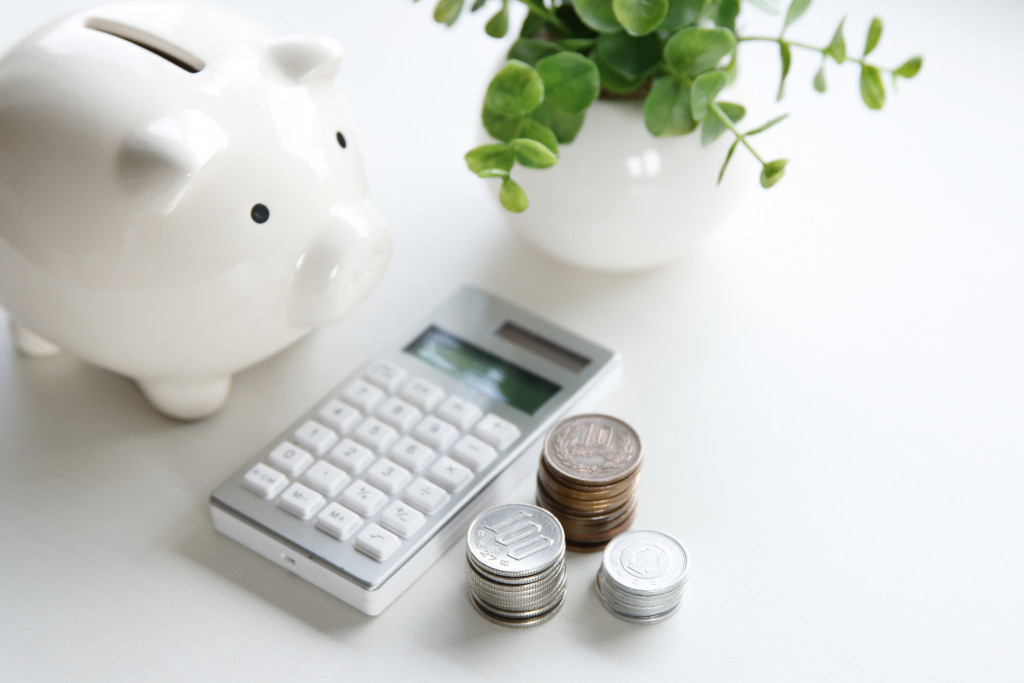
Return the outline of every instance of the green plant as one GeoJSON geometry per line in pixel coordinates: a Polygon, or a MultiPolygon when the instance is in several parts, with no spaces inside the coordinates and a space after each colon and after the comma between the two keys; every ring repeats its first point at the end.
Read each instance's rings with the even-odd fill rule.
{"type": "MultiPolygon", "coordinates": [[[[489,83],[482,113],[483,125],[496,142],[474,148],[464,156],[470,169],[482,178],[501,178],[500,200],[507,210],[521,212],[529,205],[523,189],[510,177],[515,164],[544,169],[558,163],[559,145],[571,143],[584,123],[586,111],[598,97],[644,99],[643,116],[646,127],[655,136],[687,135],[700,127],[701,141],[705,146],[727,131],[735,137],[719,173],[719,183],[738,145],[743,145],[761,164],[760,183],[768,189],[782,178],[788,159],[764,160],[749,140],[788,117],[784,114],[745,132],[736,127],[746,114],[743,105],[717,100],[721,90],[735,78],[739,42],[772,42],[778,45],[782,68],[777,100],[782,99],[794,48],[821,54],[821,65],[812,82],[816,92],[826,91],[825,62],[860,64],[860,95],[869,109],[882,109],[886,96],[882,73],[891,75],[894,86],[897,78],[913,78],[921,68],[923,58],[915,56],[893,70],[865,62],[881,38],[882,22],[877,17],[871,21],[861,59],[848,56],[842,21],[825,47],[788,40],[784,32],[808,10],[811,0],[791,0],[778,36],[737,36],[735,27],[741,0],[517,0],[529,9],[518,37],[508,53],[508,62],[489,83]]],[[[474,13],[488,4],[501,4],[484,29],[495,38],[508,33],[510,0],[475,0],[470,8],[474,13]]],[[[461,14],[466,0],[438,0],[433,19],[451,27],[461,14]]],[[[778,14],[772,0],[748,0],[761,9],[778,14]]]]}

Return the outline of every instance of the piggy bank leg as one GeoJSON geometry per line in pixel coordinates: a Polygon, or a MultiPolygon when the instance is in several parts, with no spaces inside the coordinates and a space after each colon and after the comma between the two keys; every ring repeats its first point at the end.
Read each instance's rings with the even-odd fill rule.
{"type": "Polygon", "coordinates": [[[142,391],[157,410],[171,417],[182,420],[194,420],[207,417],[215,413],[224,405],[230,390],[231,377],[211,378],[185,378],[136,380],[142,391]]]}
{"type": "Polygon", "coordinates": [[[62,353],[59,347],[14,321],[10,321],[11,334],[16,348],[22,353],[31,357],[49,357],[62,353]]]}

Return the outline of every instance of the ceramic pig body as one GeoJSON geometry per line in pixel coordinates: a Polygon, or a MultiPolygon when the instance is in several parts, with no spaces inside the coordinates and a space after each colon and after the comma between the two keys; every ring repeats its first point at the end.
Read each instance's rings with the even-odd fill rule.
{"type": "Polygon", "coordinates": [[[392,249],[387,228],[368,202],[358,142],[334,80],[341,56],[337,45],[325,38],[274,34],[257,23],[209,6],[134,3],[104,5],[61,19],[25,39],[0,61],[0,304],[8,311],[18,348],[35,356],[61,350],[134,379],[158,409],[177,418],[198,418],[218,410],[227,396],[232,374],[273,354],[316,327],[342,317],[364,299],[386,270],[392,249]]]}

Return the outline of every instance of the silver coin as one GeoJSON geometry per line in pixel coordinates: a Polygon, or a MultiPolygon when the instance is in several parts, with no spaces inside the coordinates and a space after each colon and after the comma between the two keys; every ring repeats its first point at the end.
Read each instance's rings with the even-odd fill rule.
{"type": "Polygon", "coordinates": [[[672,536],[659,531],[635,530],[619,534],[606,547],[603,555],[602,568],[610,580],[617,584],[617,588],[633,594],[652,595],[671,592],[684,584],[687,580],[690,564],[688,554],[683,544],[672,536]]]}
{"type": "Polygon", "coordinates": [[[566,581],[564,575],[559,582],[545,591],[529,595],[516,596],[511,598],[507,596],[497,595],[490,593],[486,590],[475,586],[471,587],[471,592],[475,597],[489,605],[498,609],[516,612],[530,611],[551,603],[553,599],[565,591],[566,581]]]}
{"type": "Polygon", "coordinates": [[[493,623],[508,628],[527,628],[539,625],[545,623],[555,616],[560,610],[564,603],[564,593],[561,600],[560,600],[546,612],[538,616],[529,618],[512,620],[500,618],[493,615],[488,612],[485,607],[474,598],[471,601],[473,605],[482,616],[493,623]]]}
{"type": "Polygon", "coordinates": [[[518,586],[508,586],[491,582],[478,574],[473,570],[467,567],[466,574],[471,588],[476,592],[485,592],[498,598],[510,600],[529,598],[550,593],[560,583],[564,581],[565,577],[564,564],[560,566],[561,571],[557,572],[540,582],[518,586]]]}
{"type": "Polygon", "coordinates": [[[639,469],[642,459],[642,448],[639,436],[633,428],[619,419],[604,415],[588,414],[566,418],[550,430],[543,444],[542,457],[553,472],[571,481],[594,484],[612,483],[628,477],[639,469]]]}
{"type": "Polygon", "coordinates": [[[508,504],[489,509],[476,518],[470,526],[467,537],[467,546],[473,562],[487,571],[500,576],[513,578],[526,577],[546,570],[565,557],[565,537],[560,522],[550,513],[535,506],[523,504],[508,504]]]}

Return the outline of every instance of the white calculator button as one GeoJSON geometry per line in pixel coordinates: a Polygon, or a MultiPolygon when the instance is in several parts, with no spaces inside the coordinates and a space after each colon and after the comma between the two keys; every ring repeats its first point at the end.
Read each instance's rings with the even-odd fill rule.
{"type": "Polygon", "coordinates": [[[403,466],[417,472],[424,468],[434,457],[434,451],[417,441],[407,436],[399,440],[391,449],[389,453],[392,459],[403,466]]]}
{"type": "Polygon", "coordinates": [[[286,441],[275,447],[269,454],[267,458],[271,464],[291,477],[296,477],[310,465],[314,459],[309,453],[286,441]]]}
{"type": "Polygon", "coordinates": [[[327,452],[338,440],[337,434],[324,425],[312,420],[308,420],[295,431],[294,438],[298,444],[312,451],[315,455],[320,456],[327,452]]]}
{"type": "Polygon", "coordinates": [[[425,516],[407,504],[395,500],[381,513],[380,524],[393,531],[403,538],[407,538],[417,531],[425,522],[425,516]]]}
{"type": "Polygon", "coordinates": [[[458,396],[449,396],[446,400],[441,403],[436,412],[439,417],[452,423],[461,430],[466,430],[482,416],[482,410],[476,405],[458,396]]]}
{"type": "Polygon", "coordinates": [[[282,494],[278,501],[280,507],[301,519],[308,519],[325,505],[326,501],[322,495],[299,483],[292,483],[282,494]]]}
{"type": "Polygon", "coordinates": [[[413,433],[415,437],[430,447],[437,449],[443,449],[450,445],[458,435],[458,431],[456,427],[433,416],[428,416],[421,421],[416,427],[413,433]]]}
{"type": "Polygon", "coordinates": [[[319,414],[320,418],[327,424],[343,434],[347,433],[358,423],[361,418],[359,411],[337,399],[332,399],[320,408],[319,414]]]}
{"type": "Polygon", "coordinates": [[[496,448],[500,450],[507,448],[519,437],[520,432],[513,424],[492,413],[484,417],[473,430],[473,434],[496,448]]]}
{"type": "Polygon", "coordinates": [[[306,471],[302,478],[303,482],[324,495],[330,497],[335,495],[352,479],[344,471],[321,459],[306,471]]]}
{"type": "Polygon", "coordinates": [[[379,360],[372,363],[364,372],[364,376],[367,380],[389,392],[394,391],[406,376],[406,372],[398,366],[387,361],[379,360]]]}
{"type": "Polygon", "coordinates": [[[413,477],[409,471],[386,458],[382,458],[373,464],[367,471],[365,476],[368,481],[388,494],[394,494],[413,477]]]}
{"type": "Polygon", "coordinates": [[[318,515],[315,524],[317,528],[339,539],[346,539],[361,524],[362,520],[356,513],[336,503],[331,503],[318,515]]]}
{"type": "Polygon", "coordinates": [[[375,513],[387,500],[386,494],[361,480],[355,480],[342,494],[339,500],[346,506],[365,516],[375,513]]]}
{"type": "Polygon", "coordinates": [[[373,452],[349,439],[344,439],[331,450],[327,457],[333,463],[353,474],[359,473],[375,459],[373,452]]]}
{"type": "Polygon", "coordinates": [[[379,561],[385,560],[396,550],[400,547],[401,542],[398,537],[376,524],[370,524],[356,536],[355,545],[356,549],[379,561]]]}
{"type": "Polygon", "coordinates": [[[450,496],[440,487],[423,478],[419,478],[407,487],[403,495],[403,500],[427,515],[435,512],[449,500],[450,496]]]}
{"type": "Polygon", "coordinates": [[[367,413],[372,411],[372,409],[382,401],[385,395],[381,389],[366,382],[360,379],[356,379],[349,383],[341,392],[341,398],[350,404],[367,413]]]}
{"type": "Polygon", "coordinates": [[[414,404],[425,410],[432,410],[441,400],[444,396],[442,389],[436,385],[421,378],[414,378],[407,383],[403,388],[400,395],[414,404]]]}
{"type": "Polygon", "coordinates": [[[422,418],[422,413],[415,407],[407,402],[395,397],[391,397],[384,402],[377,411],[378,418],[384,422],[400,431],[406,431],[422,418]]]}
{"type": "Polygon", "coordinates": [[[398,436],[396,430],[374,418],[367,418],[360,424],[352,434],[354,439],[375,450],[382,451],[392,444],[398,436]]]}
{"type": "Polygon", "coordinates": [[[432,466],[428,473],[429,479],[438,484],[450,492],[457,491],[472,479],[473,475],[471,470],[448,457],[444,457],[432,466]]]}
{"type": "Polygon", "coordinates": [[[267,500],[271,499],[283,490],[288,482],[287,476],[264,464],[260,463],[251,468],[244,476],[242,482],[246,488],[267,500]]]}
{"type": "Polygon", "coordinates": [[[452,448],[451,455],[454,459],[475,471],[479,471],[491,462],[497,455],[495,449],[473,436],[467,434],[452,448]]]}

